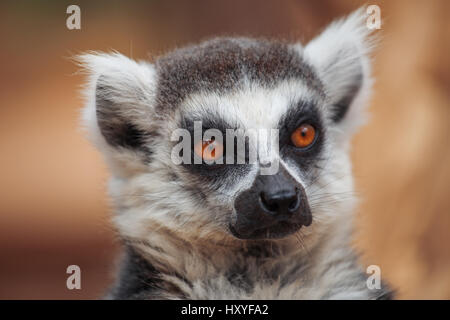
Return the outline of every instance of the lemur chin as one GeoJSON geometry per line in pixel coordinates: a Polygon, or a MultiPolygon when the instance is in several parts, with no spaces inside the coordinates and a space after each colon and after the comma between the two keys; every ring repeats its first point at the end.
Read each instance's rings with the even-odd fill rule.
{"type": "Polygon", "coordinates": [[[392,297],[390,289],[368,290],[366,283],[366,275],[350,245],[353,207],[355,203],[349,153],[351,137],[365,120],[365,107],[371,87],[370,53],[374,40],[365,24],[364,10],[360,9],[344,19],[335,22],[307,45],[248,38],[217,38],[173,51],[150,62],[132,60],[118,53],[91,53],[80,56],[80,62],[89,75],[83,119],[91,139],[103,154],[111,173],[109,191],[116,210],[113,221],[124,246],[124,256],[117,280],[108,297],[114,299],[383,299],[392,297]],[[174,148],[178,148],[182,139],[172,139],[175,130],[194,134],[195,123],[200,123],[200,138],[193,138],[178,155],[187,161],[174,162],[174,148]],[[252,130],[277,130],[276,148],[268,149],[269,136],[255,144],[248,133],[252,130]],[[263,172],[268,163],[277,163],[277,170],[268,175],[263,172]],[[213,161],[226,154],[245,161],[213,161]],[[244,154],[237,152],[239,140],[244,143],[244,154]],[[255,156],[253,161],[248,161],[250,150],[255,156]],[[234,135],[227,135],[227,130],[232,130],[234,135]]]}

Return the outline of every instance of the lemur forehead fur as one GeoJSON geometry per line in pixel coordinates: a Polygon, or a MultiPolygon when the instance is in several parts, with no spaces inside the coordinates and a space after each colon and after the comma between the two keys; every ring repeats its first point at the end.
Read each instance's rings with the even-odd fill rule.
{"type": "Polygon", "coordinates": [[[218,38],[177,50],[158,58],[152,63],[132,60],[118,53],[92,53],[81,56],[82,65],[89,74],[83,120],[94,143],[103,154],[111,173],[109,190],[115,206],[113,221],[125,247],[122,265],[115,284],[108,297],[118,299],[372,299],[392,297],[389,289],[369,290],[366,285],[366,276],[350,246],[352,211],[355,203],[349,153],[351,136],[365,119],[365,108],[371,85],[369,55],[373,41],[365,24],[363,10],[359,10],[346,18],[335,22],[307,45],[248,38],[218,38]],[[172,150],[179,141],[171,139],[174,130],[181,128],[192,133],[195,121],[201,121],[203,129],[227,130],[278,129],[278,149],[265,156],[279,164],[277,172],[266,176],[261,174],[263,155],[259,149],[256,163],[211,165],[207,164],[176,164],[171,160],[172,150]],[[299,127],[302,139],[313,130],[314,138],[308,147],[302,148],[292,144],[292,137],[299,127]]]}

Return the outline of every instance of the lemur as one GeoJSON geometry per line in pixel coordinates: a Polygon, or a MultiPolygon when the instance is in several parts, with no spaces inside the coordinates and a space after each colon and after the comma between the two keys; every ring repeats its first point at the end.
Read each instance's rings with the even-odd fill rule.
{"type": "MultiPolygon", "coordinates": [[[[277,40],[231,37],[217,38],[175,50],[150,62],[132,60],[118,53],[90,53],[79,56],[82,65],[89,75],[83,121],[93,142],[102,153],[111,173],[109,190],[115,209],[113,223],[125,249],[115,283],[106,298],[113,299],[391,299],[393,293],[384,283],[381,289],[369,290],[366,283],[367,276],[351,246],[352,220],[355,200],[349,152],[352,136],[366,118],[366,105],[371,88],[370,55],[374,40],[366,25],[363,8],[333,23],[306,45],[277,40]],[[241,135],[250,129],[277,129],[278,148],[268,152],[265,143],[258,144],[256,161],[252,163],[173,163],[173,148],[181,141],[171,138],[174,131],[181,128],[190,132],[199,120],[202,131],[234,129],[241,135]],[[275,161],[279,165],[273,174],[262,174],[262,168],[275,161]]],[[[232,148],[240,136],[220,144],[213,139],[192,141],[193,149],[186,151],[189,158],[213,143],[213,150],[232,148]]]]}

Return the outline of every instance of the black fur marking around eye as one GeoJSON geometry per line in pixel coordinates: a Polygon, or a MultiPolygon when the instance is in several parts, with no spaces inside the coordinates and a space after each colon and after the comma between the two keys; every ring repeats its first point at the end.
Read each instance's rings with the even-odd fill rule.
{"type": "Polygon", "coordinates": [[[299,101],[300,102],[293,103],[290,109],[282,119],[280,119],[278,126],[280,130],[279,134],[280,134],[279,146],[281,156],[285,159],[291,159],[305,172],[311,172],[311,169],[321,160],[321,156],[325,141],[325,128],[321,117],[315,102],[299,101]],[[316,135],[315,140],[311,146],[306,148],[296,148],[291,141],[291,134],[303,123],[312,125],[316,131],[316,135]]]}
{"type": "MultiPolygon", "coordinates": [[[[194,119],[186,117],[183,118],[180,124],[181,127],[189,131],[192,138],[191,145],[191,149],[193,150],[195,142],[194,139],[194,121],[201,121],[202,125],[202,131],[204,132],[209,129],[217,129],[222,133],[223,141],[223,164],[208,164],[204,163],[200,164],[194,164],[194,153],[192,152],[191,164],[184,164],[184,167],[194,174],[196,174],[198,179],[220,186],[225,185],[230,185],[239,180],[239,176],[245,175],[250,169],[248,164],[239,164],[235,163],[227,165],[226,162],[227,148],[226,129],[233,129],[233,127],[222,119],[209,116],[208,118],[200,119],[194,119]]],[[[248,141],[246,141],[246,155],[248,152],[248,141]]],[[[236,154],[236,143],[235,145],[235,150],[229,154],[236,154]]]]}
{"type": "Polygon", "coordinates": [[[278,126],[280,130],[280,149],[282,153],[296,158],[300,161],[301,159],[301,164],[306,164],[315,159],[319,155],[324,143],[324,128],[322,120],[314,102],[299,101],[301,102],[294,103],[286,114],[279,122],[278,126]],[[293,146],[291,139],[291,135],[301,124],[310,124],[316,129],[316,137],[311,147],[300,149],[293,146]]]}
{"type": "MultiPolygon", "coordinates": [[[[290,107],[288,111],[280,120],[278,124],[278,128],[280,129],[280,137],[289,138],[293,131],[299,127],[303,123],[308,123],[314,126],[321,125],[321,122],[318,110],[316,108],[316,102],[310,101],[300,101],[296,102],[292,102],[290,107]]],[[[280,140],[288,140],[286,139],[280,138],[280,140]]]]}
{"type": "Polygon", "coordinates": [[[321,82],[314,72],[313,68],[306,63],[298,52],[288,45],[282,42],[273,42],[265,40],[256,40],[244,38],[218,38],[197,45],[180,49],[160,58],[155,62],[159,78],[158,87],[159,110],[173,109],[188,95],[196,92],[205,91],[225,92],[241,86],[245,79],[258,83],[264,86],[273,86],[280,81],[290,79],[299,79],[304,81],[310,88],[323,95],[324,90],[321,82]]]}

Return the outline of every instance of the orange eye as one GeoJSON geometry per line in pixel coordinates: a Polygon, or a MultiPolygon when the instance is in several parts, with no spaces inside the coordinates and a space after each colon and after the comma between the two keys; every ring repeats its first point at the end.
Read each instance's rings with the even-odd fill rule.
{"type": "Polygon", "coordinates": [[[216,142],[213,138],[212,140],[206,140],[208,141],[202,140],[195,144],[194,149],[195,153],[200,157],[206,161],[213,161],[218,159],[222,156],[223,152],[223,145],[217,141],[216,142]]]}
{"type": "Polygon", "coordinates": [[[294,145],[299,148],[304,148],[309,146],[314,142],[316,134],[314,127],[308,124],[303,124],[297,128],[292,134],[291,136],[291,140],[294,145]]]}

